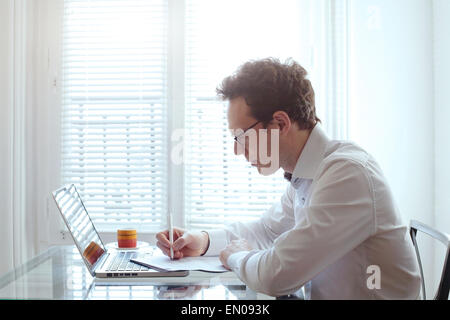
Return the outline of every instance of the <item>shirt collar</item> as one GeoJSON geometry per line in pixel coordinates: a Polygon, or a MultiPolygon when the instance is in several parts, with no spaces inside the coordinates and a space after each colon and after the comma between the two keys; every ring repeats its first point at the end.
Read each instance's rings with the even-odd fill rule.
{"type": "MultiPolygon", "coordinates": [[[[323,159],[327,146],[330,141],[326,134],[319,124],[317,124],[311,133],[306,144],[305,145],[298,160],[290,181],[293,182],[299,179],[313,179],[319,166],[323,159]]],[[[284,176],[289,175],[287,172],[284,176]]]]}

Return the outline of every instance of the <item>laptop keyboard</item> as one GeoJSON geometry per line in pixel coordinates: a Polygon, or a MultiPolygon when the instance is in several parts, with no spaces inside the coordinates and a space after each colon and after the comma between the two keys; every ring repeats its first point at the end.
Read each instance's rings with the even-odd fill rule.
{"type": "Polygon", "coordinates": [[[109,266],[106,269],[106,271],[148,271],[148,268],[132,262],[129,260],[135,258],[139,255],[138,254],[137,252],[118,252],[115,257],[111,262],[109,266]]]}

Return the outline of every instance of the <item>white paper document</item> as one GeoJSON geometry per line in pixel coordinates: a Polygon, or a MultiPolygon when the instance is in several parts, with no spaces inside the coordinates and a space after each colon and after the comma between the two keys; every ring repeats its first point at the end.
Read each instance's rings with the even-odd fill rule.
{"type": "Polygon", "coordinates": [[[143,258],[140,257],[135,259],[131,259],[132,262],[154,269],[158,271],[194,271],[217,272],[225,272],[229,271],[222,264],[218,257],[187,257],[177,260],[171,260],[169,257],[161,255],[156,255],[143,258]]]}

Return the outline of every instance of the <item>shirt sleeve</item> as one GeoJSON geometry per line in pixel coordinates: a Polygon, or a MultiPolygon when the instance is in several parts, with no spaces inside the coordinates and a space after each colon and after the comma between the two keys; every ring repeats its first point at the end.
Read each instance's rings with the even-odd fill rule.
{"type": "Polygon", "coordinates": [[[295,222],[293,206],[294,189],[289,185],[281,198],[280,202],[275,204],[268,210],[264,213],[260,219],[248,222],[237,222],[229,225],[224,229],[217,229],[208,231],[210,244],[205,256],[216,256],[233,240],[242,239],[246,239],[253,248],[262,250],[271,247],[275,239],[285,232],[293,227],[295,222]]]}
{"type": "Polygon", "coordinates": [[[234,272],[253,290],[273,296],[279,296],[289,294],[297,290],[328,266],[342,257],[373,234],[374,226],[374,210],[373,189],[367,171],[362,165],[346,160],[341,160],[329,164],[316,179],[309,206],[301,209],[305,211],[305,217],[293,228],[285,232],[276,239],[272,247],[264,250],[255,250],[231,255],[227,262],[234,272]]]}

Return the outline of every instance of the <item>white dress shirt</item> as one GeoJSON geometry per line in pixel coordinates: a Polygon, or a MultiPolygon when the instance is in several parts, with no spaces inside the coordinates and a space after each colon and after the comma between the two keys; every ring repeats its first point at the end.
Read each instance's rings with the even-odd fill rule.
{"type": "Polygon", "coordinates": [[[407,227],[403,222],[393,199],[392,193],[377,163],[368,153],[353,143],[330,140],[318,124],[313,130],[297,162],[291,181],[280,202],[272,206],[259,220],[247,223],[235,223],[222,230],[209,230],[210,244],[206,255],[218,255],[232,240],[246,239],[255,250],[235,253],[229,257],[227,263],[240,279],[252,289],[273,296],[280,296],[293,293],[304,287],[306,299],[418,299],[421,283],[417,260],[407,227]]]}

